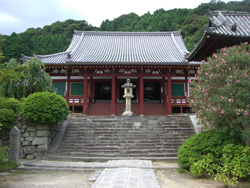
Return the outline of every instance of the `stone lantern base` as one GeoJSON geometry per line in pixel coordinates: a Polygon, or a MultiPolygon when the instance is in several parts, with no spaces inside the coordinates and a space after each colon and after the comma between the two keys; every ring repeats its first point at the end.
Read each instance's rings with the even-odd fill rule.
{"type": "Polygon", "coordinates": [[[122,113],[122,116],[134,116],[134,113],[131,111],[126,111],[122,113]]]}

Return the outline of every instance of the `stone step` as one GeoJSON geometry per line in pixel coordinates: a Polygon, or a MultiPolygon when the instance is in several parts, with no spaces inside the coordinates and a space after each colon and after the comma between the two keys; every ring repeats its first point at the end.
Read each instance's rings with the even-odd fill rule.
{"type": "Polygon", "coordinates": [[[176,157],[178,152],[178,148],[182,145],[187,138],[194,134],[195,134],[194,129],[189,117],[177,116],[169,116],[135,117],[107,116],[109,117],[96,116],[90,117],[92,116],[77,116],[75,117],[71,117],[68,124],[61,142],[58,148],[57,153],[70,155],[74,155],[86,157],[147,157],[151,156],[154,157],[176,157]]]}
{"type": "Polygon", "coordinates": [[[144,157],[176,157],[178,153],[117,153],[98,153],[100,152],[94,153],[90,153],[72,152],[62,152],[61,155],[69,155],[85,157],[133,157],[137,158],[144,157]]]}

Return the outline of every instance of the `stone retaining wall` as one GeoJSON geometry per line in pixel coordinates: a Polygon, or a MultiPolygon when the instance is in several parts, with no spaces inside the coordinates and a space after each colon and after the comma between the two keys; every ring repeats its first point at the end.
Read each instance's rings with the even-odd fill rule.
{"type": "Polygon", "coordinates": [[[9,131],[7,130],[1,130],[0,133],[0,148],[5,145],[8,145],[9,143],[9,131]]]}
{"type": "Polygon", "coordinates": [[[53,125],[53,126],[46,124],[36,124],[24,121],[19,117],[16,121],[15,125],[18,127],[21,133],[20,140],[20,147],[21,145],[20,152],[20,158],[32,159],[34,158],[38,159],[42,158],[46,153],[47,155],[52,140],[55,136],[58,129],[58,128],[57,124],[53,125]]]}

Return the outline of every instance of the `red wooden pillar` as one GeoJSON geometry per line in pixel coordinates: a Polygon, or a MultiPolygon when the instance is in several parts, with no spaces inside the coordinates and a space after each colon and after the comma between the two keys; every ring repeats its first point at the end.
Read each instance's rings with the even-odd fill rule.
{"type": "Polygon", "coordinates": [[[172,99],[171,101],[172,97],[171,92],[172,94],[171,89],[171,78],[172,74],[170,72],[168,75],[168,106],[167,104],[168,114],[171,115],[172,115],[172,99]]]}
{"type": "Polygon", "coordinates": [[[70,93],[70,88],[71,90],[70,85],[70,76],[67,76],[67,97],[69,97],[70,93]]]}
{"type": "Polygon", "coordinates": [[[86,73],[85,72],[84,79],[84,97],[83,101],[84,99],[83,108],[83,114],[87,115],[87,80],[88,78],[86,73]]]}
{"type": "MultiPolygon", "coordinates": [[[[92,100],[93,97],[93,79],[94,78],[90,77],[90,85],[89,83],[90,87],[90,96],[92,100]]],[[[90,100],[90,102],[91,102],[91,101],[90,100]]]]}
{"type": "Polygon", "coordinates": [[[139,93],[140,93],[139,82],[140,81],[136,80],[136,99],[137,103],[140,102],[140,98],[139,93]]]}
{"type": "Polygon", "coordinates": [[[115,82],[116,84],[115,79],[115,75],[113,72],[112,77],[112,96],[111,111],[111,115],[115,115],[115,106],[116,94],[115,96],[116,92],[115,91],[116,87],[114,86],[116,86],[115,82]]]}
{"type": "Polygon", "coordinates": [[[166,101],[166,89],[165,85],[166,87],[165,78],[164,76],[162,79],[162,90],[163,88],[162,96],[163,102],[165,105],[166,101]]]}
{"type": "Polygon", "coordinates": [[[74,105],[72,105],[72,113],[74,113],[74,105]]]}
{"type": "Polygon", "coordinates": [[[140,116],[143,116],[144,114],[144,87],[143,76],[143,72],[141,72],[140,75],[140,116]]]}
{"type": "Polygon", "coordinates": [[[185,75],[185,97],[187,97],[188,93],[188,84],[186,83],[188,83],[187,79],[187,75],[185,75]]]}

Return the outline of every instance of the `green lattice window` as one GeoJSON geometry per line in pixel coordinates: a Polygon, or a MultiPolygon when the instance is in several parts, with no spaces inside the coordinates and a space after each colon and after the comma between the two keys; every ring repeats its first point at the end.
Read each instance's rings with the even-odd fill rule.
{"type": "Polygon", "coordinates": [[[57,94],[63,96],[64,96],[65,87],[65,83],[59,82],[61,83],[53,83],[54,88],[57,89],[57,94]]]}
{"type": "Polygon", "coordinates": [[[77,95],[82,96],[83,96],[84,88],[84,84],[82,83],[71,83],[71,96],[74,95],[79,96],[77,95]]]}
{"type": "Polygon", "coordinates": [[[172,83],[171,86],[172,96],[184,96],[184,84],[182,83],[172,83]]]}

